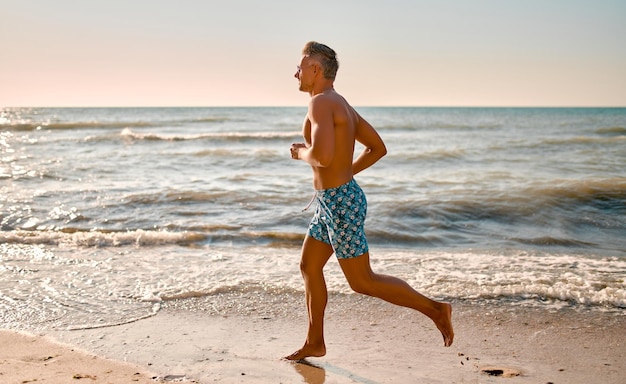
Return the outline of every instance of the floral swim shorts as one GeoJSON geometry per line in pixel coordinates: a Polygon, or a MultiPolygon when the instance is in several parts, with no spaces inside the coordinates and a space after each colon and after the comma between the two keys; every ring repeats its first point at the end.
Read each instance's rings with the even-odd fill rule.
{"type": "Polygon", "coordinates": [[[353,178],[351,181],[338,187],[316,191],[314,199],[317,203],[316,211],[309,225],[308,235],[315,239],[331,245],[338,259],[353,258],[368,252],[368,246],[364,230],[364,224],[367,208],[366,198],[364,192],[353,178]]]}

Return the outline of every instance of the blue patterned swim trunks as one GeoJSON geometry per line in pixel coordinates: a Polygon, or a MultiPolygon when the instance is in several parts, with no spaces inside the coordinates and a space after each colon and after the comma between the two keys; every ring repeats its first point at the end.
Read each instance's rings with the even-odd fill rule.
{"type": "Polygon", "coordinates": [[[316,211],[309,225],[308,235],[315,239],[331,245],[338,259],[353,258],[368,252],[368,246],[364,230],[364,224],[367,208],[366,198],[364,192],[353,178],[351,181],[338,187],[317,191],[314,199],[317,203],[316,211]]]}

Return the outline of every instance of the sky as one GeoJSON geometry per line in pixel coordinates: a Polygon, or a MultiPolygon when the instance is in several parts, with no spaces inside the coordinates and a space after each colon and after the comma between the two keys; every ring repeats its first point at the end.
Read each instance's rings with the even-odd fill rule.
{"type": "Polygon", "coordinates": [[[0,0],[0,107],[133,106],[305,106],[310,95],[300,92],[294,75],[304,44],[312,39],[336,49],[340,65],[334,88],[356,106],[626,106],[626,0],[320,0],[308,1],[264,0],[0,0]]]}

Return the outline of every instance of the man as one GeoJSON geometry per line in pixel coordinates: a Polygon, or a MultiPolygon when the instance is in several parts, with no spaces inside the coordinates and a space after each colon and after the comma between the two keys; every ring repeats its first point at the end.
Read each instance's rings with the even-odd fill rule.
{"type": "Polygon", "coordinates": [[[295,76],[299,81],[299,91],[307,92],[311,97],[303,127],[304,143],[293,143],[290,149],[292,159],[306,161],[312,168],[317,207],[303,244],[300,267],[304,281],[306,302],[309,318],[307,337],[303,347],[285,358],[291,360],[323,356],[326,352],[324,337],[324,313],[327,302],[327,291],[322,268],[334,253],[347,280],[354,291],[379,298],[394,304],[415,309],[432,319],[443,336],[445,347],[452,344],[454,335],[451,320],[451,305],[434,301],[417,292],[401,279],[375,273],[371,270],[367,242],[364,231],[364,223],[367,205],[364,193],[354,179],[354,175],[374,164],[386,154],[386,147],[375,129],[356,112],[341,95],[334,90],[334,81],[338,66],[336,53],[326,45],[315,42],[310,42],[305,45],[302,58],[295,76]],[[362,153],[353,161],[356,140],[365,147],[362,153]]]}

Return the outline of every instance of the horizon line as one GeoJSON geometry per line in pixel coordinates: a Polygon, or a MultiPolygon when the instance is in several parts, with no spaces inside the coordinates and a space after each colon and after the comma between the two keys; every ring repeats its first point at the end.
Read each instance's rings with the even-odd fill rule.
{"type": "MultiPolygon", "coordinates": [[[[0,106],[0,110],[9,109],[36,108],[108,108],[114,109],[133,108],[225,108],[306,108],[306,104],[301,105],[55,105],[12,106],[0,106]]],[[[626,108],[626,105],[352,105],[356,108],[495,108],[572,108],[626,108]]]]}

